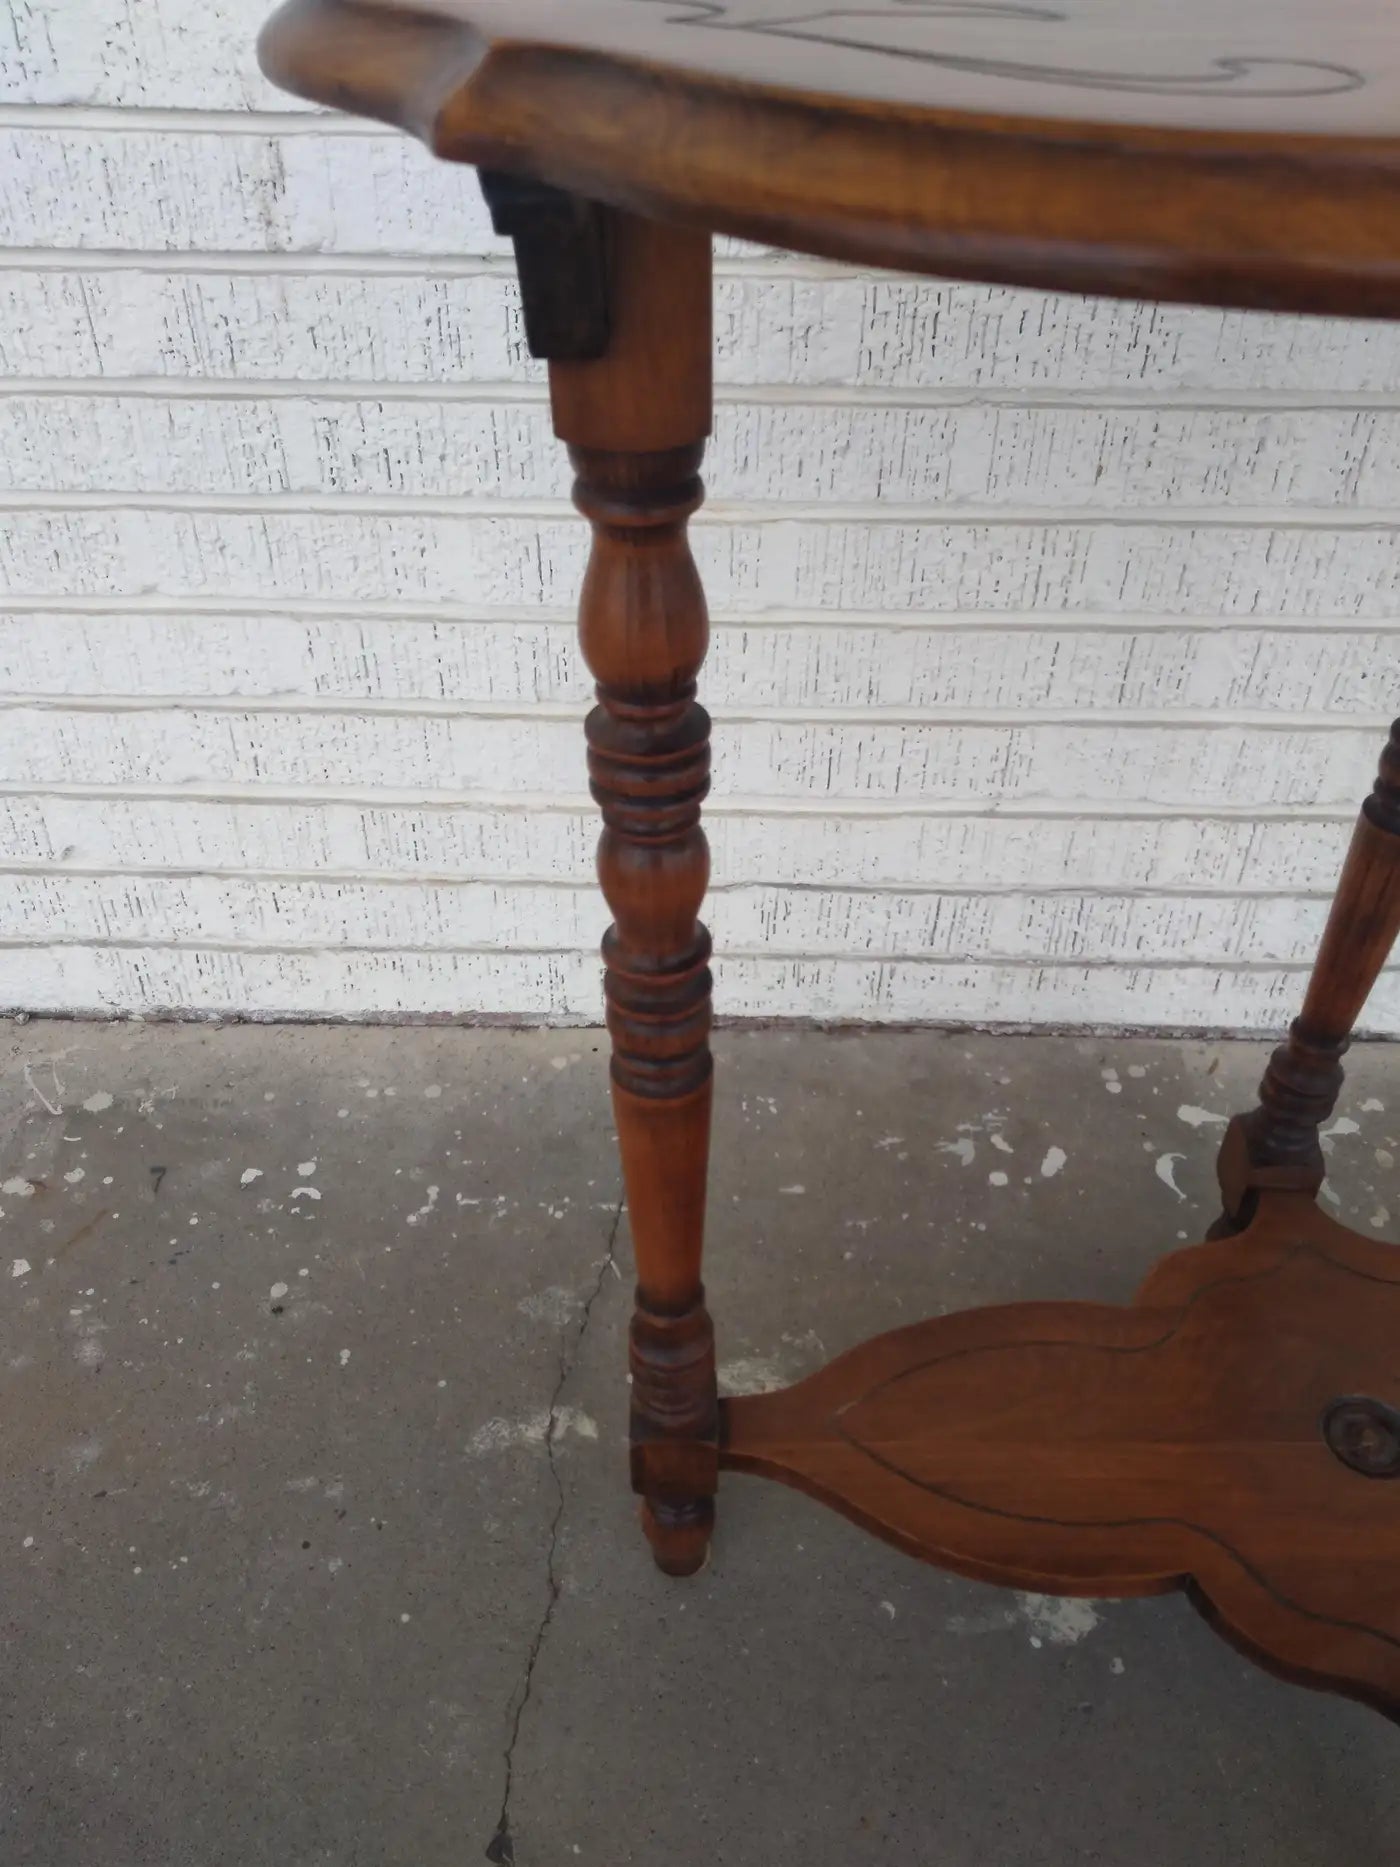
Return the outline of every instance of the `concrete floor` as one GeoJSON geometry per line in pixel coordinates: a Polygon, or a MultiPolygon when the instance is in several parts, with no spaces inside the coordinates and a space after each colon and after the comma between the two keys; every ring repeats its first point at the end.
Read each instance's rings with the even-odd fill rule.
{"type": "MultiPolygon", "coordinates": [[[[1006,1595],[922,1568],[797,1495],[756,1480],[726,1479],[713,1563],[692,1583],[665,1583],[646,1560],[624,1485],[624,1331],[631,1274],[597,1033],[0,1024],[0,1863],[23,1867],[457,1867],[493,1855],[533,1867],[571,1862],[825,1867],[887,1856],[936,1867],[1056,1867],[1075,1862],[1363,1867],[1400,1860],[1395,1730],[1359,1706],[1274,1683],[1216,1640],[1181,1599],[1080,1605],[1006,1595]]],[[[865,1334],[950,1306],[1054,1294],[1126,1299],[1151,1258],[1209,1222],[1217,1118],[1249,1098],[1262,1047],[1114,1040],[741,1034],[723,1037],[708,1282],[730,1386],[787,1381],[865,1334]]],[[[1342,1216],[1394,1238],[1400,1097],[1393,1049],[1356,1052],[1331,1159],[1342,1216]]]]}

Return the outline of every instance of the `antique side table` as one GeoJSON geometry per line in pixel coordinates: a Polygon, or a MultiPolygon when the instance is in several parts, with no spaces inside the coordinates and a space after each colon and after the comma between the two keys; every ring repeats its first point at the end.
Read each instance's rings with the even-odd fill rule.
{"type": "Polygon", "coordinates": [[[581,605],[582,648],[598,686],[587,728],[592,789],[603,814],[598,873],[615,921],[604,941],[612,1085],[639,1275],[631,1337],[632,1477],[657,1562],[679,1576],[704,1562],[721,1468],[761,1473],[805,1490],[911,1554],[983,1580],[1049,1593],[1133,1596],[1183,1587],[1223,1634],[1282,1675],[1354,1694],[1400,1717],[1400,1251],[1342,1228],[1314,1204],[1324,1173],[1318,1130],[1336,1102],[1349,1035],[1400,927],[1400,721],[1359,819],[1301,1015],[1267,1067],[1256,1108],[1231,1123],[1218,1161],[1224,1211],[1207,1241],[1161,1260],[1132,1306],[1026,1304],[953,1314],[872,1339],[786,1391],[720,1401],[700,1269],[711,1096],[709,939],[698,918],[709,866],[699,810],[708,784],[708,719],[695,697],[708,620],[686,535],[711,416],[711,234],[717,231],[843,259],[1029,286],[1239,306],[1400,318],[1400,15],[1380,0],[864,0],[290,0],[264,29],[260,58],[273,80],[305,97],[401,125],[446,160],[477,164],[498,231],[514,240],[530,348],[548,361],[553,414],[594,539],[581,605]]]}

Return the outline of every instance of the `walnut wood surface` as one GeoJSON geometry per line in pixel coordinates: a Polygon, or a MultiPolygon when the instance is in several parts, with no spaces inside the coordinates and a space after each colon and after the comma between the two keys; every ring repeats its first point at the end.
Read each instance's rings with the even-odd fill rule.
{"type": "Polygon", "coordinates": [[[1264,1187],[1319,1192],[1326,1172],[1318,1131],[1333,1112],[1344,1078],[1342,1062],[1356,1022],[1400,934],[1400,720],[1396,720],[1381,756],[1377,779],[1360,812],[1301,1011],[1284,1044],[1274,1051],[1261,1082],[1257,1109],[1233,1119],[1216,1163],[1225,1208],[1221,1233],[1235,1229],[1248,1218],[1252,1200],[1264,1187]]]}
{"type": "Polygon", "coordinates": [[[604,817],[597,869],[615,920],[604,942],[614,1100],[639,1277],[631,1334],[633,1478],[658,1563],[681,1575],[705,1560],[720,1464],[794,1484],[916,1555],[978,1577],[1051,1592],[1131,1595],[1184,1587],[1227,1637],[1284,1675],[1400,1707],[1400,1252],[1346,1232],[1310,1203],[1322,1175],[1316,1130],[1335,1101],[1347,1039],[1400,924],[1400,731],[1361,818],[1301,1017],[1267,1071],[1258,1109],[1230,1126],[1220,1161],[1230,1237],[1171,1255],[1130,1307],[1040,1303],[947,1316],[865,1343],[793,1389],[719,1404],[701,1269],[711,1098],[709,937],[698,918],[709,869],[699,810],[709,782],[709,722],[695,691],[708,633],[704,597],[686,539],[710,417],[710,228],[837,256],[1074,289],[1400,316],[1400,28],[1389,0],[1063,0],[903,0],[811,9],[756,0],[290,0],[263,34],[264,69],[301,95],[403,125],[445,158],[483,165],[497,221],[516,243],[531,339],[549,355],[552,408],[594,536],[579,622],[599,701],[587,724],[591,785],[604,817]]]}
{"type": "Polygon", "coordinates": [[[273,81],[314,100],[402,125],[445,158],[533,176],[576,194],[801,250],[931,272],[1157,298],[1400,315],[1400,14],[1385,0],[1063,0],[1051,7],[1008,0],[884,0],[847,8],[751,0],[288,0],[261,37],[262,64],[273,81]]]}
{"type": "Polygon", "coordinates": [[[713,1517],[717,1415],[713,1330],[704,1303],[701,1268],[711,1104],[709,935],[698,918],[710,868],[699,808],[709,786],[709,718],[696,699],[696,679],[709,639],[706,602],[686,536],[686,522],[704,496],[699,470],[711,417],[711,255],[708,235],[613,212],[603,228],[609,270],[610,342],[600,359],[551,362],[550,387],[555,430],[571,449],[577,505],[593,524],[593,545],[580,603],[580,646],[597,683],[598,704],[586,721],[591,787],[605,822],[596,857],[600,885],[615,918],[603,944],[613,1095],[639,1279],[631,1335],[631,1421],[635,1479],[658,1564],[673,1574],[690,1573],[704,1561],[713,1517]]]}
{"type": "Polygon", "coordinates": [[[1128,1597],[1186,1587],[1219,1629],[1272,1669],[1400,1710],[1400,1481],[1352,1470],[1327,1443],[1322,1424],[1332,1403],[1358,1394],[1400,1404],[1400,1250],[1346,1232],[1299,1195],[1269,1194],[1242,1238],[1182,1250],[1160,1263],[1132,1307],[1043,1302],[966,1312],[924,1322],[862,1344],[804,1382],[781,1392],[723,1402],[722,1465],[779,1479],[812,1494],[909,1553],[977,1578],[1049,1593],[1128,1597]]]}

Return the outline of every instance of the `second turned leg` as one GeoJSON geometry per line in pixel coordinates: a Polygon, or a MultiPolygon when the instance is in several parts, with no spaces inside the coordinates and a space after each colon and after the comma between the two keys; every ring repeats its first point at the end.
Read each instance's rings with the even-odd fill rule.
{"type": "Polygon", "coordinates": [[[630,1352],[632,1471],[656,1560],[669,1574],[692,1574],[705,1560],[713,1519],[718,1429],[713,1333],[700,1281],[711,1101],[709,936],[698,918],[710,866],[699,810],[709,781],[709,719],[696,700],[696,680],[709,632],[704,596],[686,538],[686,522],[703,497],[699,471],[711,406],[711,283],[709,236],[612,212],[605,220],[610,318],[609,346],[597,360],[551,364],[551,394],[556,431],[570,446],[577,504],[594,527],[580,610],[581,642],[599,697],[587,724],[591,786],[604,818],[597,873],[615,920],[604,941],[613,1097],[638,1273],[630,1352]]]}
{"type": "Polygon", "coordinates": [[[1400,932],[1400,721],[1396,722],[1381,757],[1378,779],[1357,823],[1300,1015],[1267,1066],[1255,1111],[1232,1120],[1217,1162],[1225,1213],[1211,1235],[1227,1235],[1248,1223],[1258,1192],[1272,1189],[1317,1193],[1326,1172],[1318,1131],[1334,1110],[1343,1079],[1342,1059],[1355,1024],[1400,932]]]}

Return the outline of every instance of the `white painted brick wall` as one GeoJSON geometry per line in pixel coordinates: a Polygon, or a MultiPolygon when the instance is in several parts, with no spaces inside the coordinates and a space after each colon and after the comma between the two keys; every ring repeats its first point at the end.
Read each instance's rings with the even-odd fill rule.
{"type": "MultiPolygon", "coordinates": [[[[579,726],[588,691],[569,619],[587,545],[521,330],[512,269],[467,173],[440,167],[404,138],[309,111],[262,82],[250,46],[269,0],[0,0],[0,830],[0,1005],[34,1008],[596,1016],[600,922],[579,726]]],[[[739,1015],[1275,1028],[1294,1010],[1349,826],[1400,692],[1396,517],[1400,504],[1400,327],[1135,306],[869,275],[722,242],[717,250],[717,426],[697,543],[716,617],[705,691],[716,717],[713,896],[722,1010],[739,1015]]],[[[1367,1028],[1400,1035],[1400,975],[1377,992],[1367,1028]]]]}

